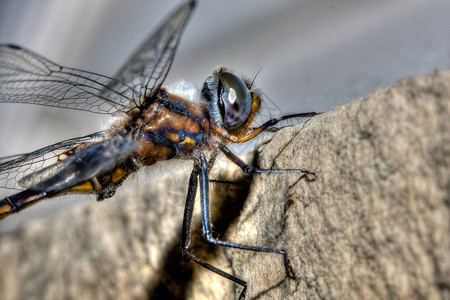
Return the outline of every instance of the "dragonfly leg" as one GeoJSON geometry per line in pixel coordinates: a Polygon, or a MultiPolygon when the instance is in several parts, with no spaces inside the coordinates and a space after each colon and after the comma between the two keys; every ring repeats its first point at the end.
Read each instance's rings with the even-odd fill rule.
{"type": "Polygon", "coordinates": [[[245,174],[262,173],[303,173],[308,176],[312,176],[312,179],[316,178],[315,177],[315,173],[307,170],[305,169],[262,169],[254,168],[247,164],[243,161],[235,154],[228,148],[224,145],[223,144],[219,144],[219,148],[226,156],[229,159],[243,170],[245,174]]]}
{"type": "MultiPolygon", "coordinates": [[[[230,274],[199,259],[189,252],[190,240],[190,232],[191,224],[194,208],[196,192],[198,186],[198,182],[199,172],[201,170],[201,166],[195,162],[194,167],[189,180],[189,184],[185,208],[184,215],[182,233],[182,238],[181,245],[182,251],[184,256],[205,268],[242,286],[243,289],[240,295],[240,299],[244,299],[247,287],[247,283],[244,281],[230,274]]],[[[206,169],[205,171],[207,172],[207,165],[205,165],[206,169]]]]}
{"type": "MultiPolygon", "coordinates": [[[[287,276],[292,277],[286,252],[284,249],[280,249],[247,245],[227,242],[219,240],[213,237],[213,233],[210,214],[209,197],[208,163],[203,155],[201,157],[201,164],[199,167],[200,193],[202,224],[202,231],[204,236],[209,243],[216,245],[240,249],[262,252],[275,253],[283,255],[285,269],[287,276]]],[[[247,287],[247,283],[240,279],[215,268],[215,270],[210,269],[218,274],[231,280],[243,286],[243,291],[241,292],[240,299],[244,299],[247,287]]]]}

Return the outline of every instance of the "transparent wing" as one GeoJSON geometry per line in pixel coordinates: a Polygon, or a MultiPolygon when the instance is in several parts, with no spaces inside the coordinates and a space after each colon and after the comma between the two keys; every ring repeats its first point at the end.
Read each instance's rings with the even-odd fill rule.
{"type": "Polygon", "coordinates": [[[54,164],[58,161],[58,156],[70,150],[78,147],[81,145],[95,143],[105,140],[106,136],[103,132],[99,132],[90,135],[69,139],[34,151],[30,153],[22,154],[0,158],[0,187],[20,190],[24,187],[19,183],[21,179],[47,167],[54,164]]]}
{"type": "Polygon", "coordinates": [[[0,45],[0,102],[11,103],[23,103],[74,109],[98,113],[113,113],[119,111],[127,111],[136,106],[132,89],[128,86],[111,78],[94,73],[60,66],[29,50],[13,45],[0,45]],[[108,90],[109,99],[101,94],[108,90]]]}
{"type": "MultiPolygon", "coordinates": [[[[109,88],[105,90],[103,95],[108,98],[112,97],[111,91],[120,91],[121,87],[118,84],[122,82],[131,87],[139,97],[141,104],[145,97],[150,99],[159,89],[166,77],[172,63],[182,32],[196,2],[191,0],[183,5],[162,24],[155,33],[148,38],[119,70],[113,77],[117,79],[108,84],[109,88]]],[[[122,92],[127,95],[127,90],[122,92]]]]}
{"type": "Polygon", "coordinates": [[[96,176],[109,171],[119,163],[128,157],[138,148],[139,144],[137,141],[127,140],[120,136],[93,144],[81,149],[77,152],[63,160],[59,160],[54,164],[34,172],[19,180],[19,184],[24,188],[41,191],[51,192],[53,191],[58,192],[74,186],[96,176]]]}

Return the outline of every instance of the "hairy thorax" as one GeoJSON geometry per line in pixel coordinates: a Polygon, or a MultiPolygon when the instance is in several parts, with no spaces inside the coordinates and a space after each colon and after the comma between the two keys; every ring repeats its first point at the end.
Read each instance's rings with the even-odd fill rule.
{"type": "Polygon", "coordinates": [[[154,102],[143,112],[142,123],[137,133],[136,139],[139,141],[140,145],[137,151],[137,156],[142,160],[143,164],[149,165],[161,160],[166,160],[175,157],[190,157],[191,153],[197,148],[204,148],[208,140],[210,133],[210,124],[208,118],[207,111],[199,104],[183,99],[172,94],[167,94],[167,99],[154,102]]]}

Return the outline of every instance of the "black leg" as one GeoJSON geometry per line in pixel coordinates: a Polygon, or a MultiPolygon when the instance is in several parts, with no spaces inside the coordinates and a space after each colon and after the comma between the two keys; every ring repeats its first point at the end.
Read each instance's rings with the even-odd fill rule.
{"type": "Polygon", "coordinates": [[[200,178],[200,193],[201,203],[202,225],[202,232],[207,241],[215,245],[223,246],[241,249],[254,251],[275,253],[283,255],[286,272],[287,276],[292,277],[289,268],[287,256],[285,250],[281,249],[276,249],[265,247],[252,246],[226,242],[215,239],[213,236],[209,205],[208,165],[208,163],[202,153],[200,157],[200,162],[195,162],[189,181],[189,185],[188,189],[183,222],[181,247],[184,255],[198,264],[207,269],[242,286],[243,289],[238,299],[244,299],[246,294],[247,286],[246,282],[207,263],[202,261],[189,252],[190,238],[190,229],[194,208],[196,192],[198,185],[198,181],[200,178]]]}
{"type": "Polygon", "coordinates": [[[223,144],[219,144],[219,148],[227,157],[228,158],[237,165],[243,170],[245,174],[262,173],[303,173],[307,175],[310,175],[315,176],[315,173],[309,171],[305,169],[260,169],[254,168],[250,166],[243,161],[235,154],[223,144]]]}
{"type": "Polygon", "coordinates": [[[191,224],[194,208],[196,192],[198,185],[198,179],[199,167],[197,163],[194,163],[193,169],[190,176],[188,189],[186,201],[185,206],[183,222],[182,231],[182,235],[181,246],[183,253],[188,249],[190,241],[190,232],[191,224]]]}
{"type": "Polygon", "coordinates": [[[241,292],[240,299],[244,299],[247,286],[246,282],[207,263],[202,261],[189,252],[190,240],[190,230],[191,224],[194,208],[196,192],[198,185],[198,181],[199,171],[201,170],[201,166],[196,162],[194,165],[189,181],[189,185],[188,189],[183,221],[181,246],[183,254],[189,259],[194,261],[194,262],[211,271],[240,285],[243,287],[243,291],[241,292]]]}
{"type": "Polygon", "coordinates": [[[310,118],[320,114],[322,113],[313,112],[309,112],[307,113],[300,113],[288,115],[283,116],[272,119],[267,121],[262,125],[259,127],[269,128],[272,126],[273,126],[282,121],[290,119],[301,118],[310,118]]]}
{"type": "MultiPolygon", "coordinates": [[[[307,113],[300,113],[282,116],[277,118],[272,119],[266,122],[262,125],[259,127],[264,127],[263,131],[266,132],[275,132],[285,127],[287,127],[291,125],[289,125],[278,127],[273,126],[275,125],[282,121],[292,119],[310,118],[315,116],[318,115],[322,114],[322,112],[316,113],[318,112],[309,112],[307,113]]],[[[252,128],[252,130],[258,130],[258,126],[257,128],[252,128]]]]}
{"type": "MultiPolygon", "coordinates": [[[[265,247],[252,246],[246,245],[227,242],[216,239],[213,237],[213,233],[210,214],[209,201],[209,194],[208,167],[205,157],[201,154],[201,162],[199,178],[200,180],[200,194],[201,204],[202,224],[202,228],[203,234],[207,240],[209,242],[215,245],[217,245],[253,251],[275,253],[283,255],[286,272],[286,276],[292,277],[289,271],[289,267],[288,262],[286,251],[282,249],[277,249],[265,247]]],[[[243,286],[244,288],[240,295],[240,299],[243,299],[245,297],[246,287],[246,282],[243,281],[233,276],[229,275],[229,277],[221,274],[223,276],[243,286]]]]}

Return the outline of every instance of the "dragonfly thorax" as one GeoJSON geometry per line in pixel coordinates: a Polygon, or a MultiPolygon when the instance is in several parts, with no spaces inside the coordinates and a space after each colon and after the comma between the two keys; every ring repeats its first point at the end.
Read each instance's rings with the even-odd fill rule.
{"type": "Polygon", "coordinates": [[[194,149],[203,147],[207,143],[210,133],[210,128],[209,115],[205,106],[185,99],[173,94],[168,93],[162,89],[155,102],[150,105],[143,113],[142,124],[137,135],[137,140],[141,143],[136,155],[143,159],[145,164],[152,164],[157,161],[170,159],[174,157],[189,157],[194,149]]]}

